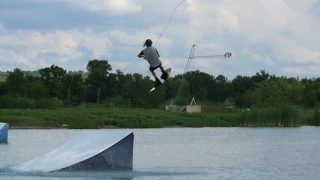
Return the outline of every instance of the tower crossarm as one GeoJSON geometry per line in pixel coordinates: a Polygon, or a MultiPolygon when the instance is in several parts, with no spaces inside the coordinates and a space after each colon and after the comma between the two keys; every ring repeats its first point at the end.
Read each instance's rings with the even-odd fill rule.
{"type": "Polygon", "coordinates": [[[224,53],[226,54],[216,55],[202,56],[193,56],[192,59],[203,59],[218,58],[230,58],[232,55],[232,53],[228,52],[224,53]]]}

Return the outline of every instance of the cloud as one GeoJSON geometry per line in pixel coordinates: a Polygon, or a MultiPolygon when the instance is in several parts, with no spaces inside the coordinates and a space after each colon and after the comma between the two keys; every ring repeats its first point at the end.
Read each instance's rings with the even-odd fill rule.
{"type": "MultiPolygon", "coordinates": [[[[193,40],[207,44],[215,42],[222,47],[232,48],[235,55],[243,61],[242,63],[252,67],[251,60],[259,61],[267,67],[282,64],[294,63],[305,64],[311,63],[320,64],[319,48],[317,44],[320,40],[317,30],[320,29],[319,17],[316,17],[309,13],[317,1],[313,0],[301,1],[277,0],[278,1],[255,1],[249,0],[241,1],[234,1],[230,0],[221,2],[213,1],[201,1],[189,0],[189,6],[188,11],[190,14],[191,29],[193,36],[193,40]]],[[[263,67],[262,64],[258,65],[256,61],[255,66],[263,67]]],[[[288,71],[283,71],[280,73],[285,73],[288,71]]]]}
{"type": "Polygon", "coordinates": [[[115,70],[120,69],[121,71],[125,71],[126,68],[132,64],[133,63],[127,62],[115,62],[112,64],[112,68],[115,70]]]}
{"type": "Polygon", "coordinates": [[[24,65],[24,66],[33,67],[29,60],[23,56],[20,55],[11,51],[7,51],[0,49],[0,60],[1,60],[0,62],[3,63],[11,64],[18,63],[24,65]],[[15,61],[12,61],[13,60],[15,61]]]}
{"type": "MultiPolygon", "coordinates": [[[[233,57],[229,59],[202,59],[193,61],[191,67],[214,74],[221,73],[230,79],[238,74],[251,75],[261,69],[278,74],[291,74],[295,70],[302,73],[307,71],[316,72],[311,67],[316,67],[320,64],[319,35],[318,31],[320,27],[319,0],[271,0],[267,1],[245,0],[241,1],[231,0],[188,0],[175,11],[170,24],[159,40],[156,46],[164,63],[173,68],[173,73],[182,73],[186,64],[188,54],[193,44],[197,45],[194,55],[214,55],[232,52],[233,57]],[[291,69],[303,65],[303,70],[291,69]],[[180,53],[187,49],[186,53],[176,58],[180,53]]],[[[94,58],[101,58],[109,60],[113,68],[126,68],[126,72],[136,72],[147,73],[147,64],[135,57],[142,49],[142,43],[149,37],[155,43],[167,24],[172,12],[181,0],[146,1],[138,0],[88,0],[84,1],[72,0],[65,1],[13,0],[3,0],[0,9],[0,49],[3,54],[1,58],[9,59],[20,67],[39,67],[45,64],[58,63],[68,68],[84,68],[88,60],[94,58]]],[[[0,58],[2,68],[6,68],[8,61],[0,58]]],[[[315,72],[308,75],[317,75],[315,72]]]]}
{"type": "Polygon", "coordinates": [[[76,30],[43,32],[30,30],[19,30],[15,32],[4,31],[6,32],[0,35],[0,51],[7,56],[0,57],[8,61],[15,62],[16,66],[24,69],[26,64],[28,68],[43,68],[43,65],[47,65],[54,64],[64,66],[73,69],[73,65],[78,68],[82,69],[86,66],[85,62],[80,62],[82,58],[87,58],[86,60],[97,58],[97,59],[103,56],[109,56],[109,50],[111,46],[111,42],[107,36],[107,33],[95,33],[91,30],[87,30],[80,32],[76,30]]]}
{"type": "Polygon", "coordinates": [[[298,67],[287,67],[283,69],[284,72],[289,73],[296,75],[314,75],[319,77],[320,75],[320,65],[312,65],[314,66],[298,67]]]}
{"type": "MultiPolygon", "coordinates": [[[[16,30],[17,29],[42,30],[50,30],[57,29],[61,30],[80,29],[84,29],[91,28],[95,31],[105,31],[111,28],[117,27],[118,28],[130,28],[136,26],[136,17],[132,16],[125,16],[125,14],[120,14],[123,16],[111,16],[117,14],[116,12],[103,10],[92,10],[88,9],[90,1],[80,1],[72,0],[68,1],[60,0],[47,0],[43,1],[39,0],[1,0],[0,11],[0,22],[8,29],[16,30]]],[[[119,9],[118,13],[127,12],[119,9]]],[[[109,0],[100,2],[111,2],[109,0]]],[[[144,24],[149,21],[145,22],[146,18],[144,18],[144,24]]]]}
{"type": "Polygon", "coordinates": [[[274,66],[275,64],[274,62],[269,55],[262,55],[250,52],[248,49],[244,49],[243,54],[249,57],[247,58],[249,59],[257,62],[261,62],[265,64],[264,65],[270,66],[274,66]]]}
{"type": "MultiPolygon", "coordinates": [[[[111,38],[115,41],[120,42],[118,43],[129,45],[142,46],[145,40],[147,39],[151,39],[153,40],[153,44],[155,44],[158,37],[156,34],[159,33],[158,28],[153,28],[146,30],[134,33],[135,34],[128,34],[127,32],[119,30],[112,30],[110,33],[110,38],[111,38]]],[[[167,38],[164,37],[164,38],[159,39],[159,45],[160,43],[164,46],[168,46],[172,45],[172,41],[171,41],[167,38]]]]}
{"type": "Polygon", "coordinates": [[[115,15],[120,15],[139,12],[142,10],[142,6],[140,4],[140,0],[88,0],[84,1],[74,0],[69,0],[67,1],[82,8],[87,10],[94,11],[105,12],[112,16],[115,15]]]}

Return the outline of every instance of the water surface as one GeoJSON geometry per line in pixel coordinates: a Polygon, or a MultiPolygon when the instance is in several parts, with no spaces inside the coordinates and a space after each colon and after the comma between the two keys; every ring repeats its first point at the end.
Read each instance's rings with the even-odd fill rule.
{"type": "Polygon", "coordinates": [[[93,179],[127,180],[146,179],[238,179],[305,179],[313,180],[320,179],[320,127],[300,127],[298,128],[175,128],[153,129],[131,129],[135,134],[134,145],[133,171],[121,172],[79,172],[27,173],[13,171],[9,168],[40,156],[58,147],[81,130],[9,130],[8,144],[0,144],[0,180],[18,179],[23,180],[52,179],[56,180],[93,179]]]}

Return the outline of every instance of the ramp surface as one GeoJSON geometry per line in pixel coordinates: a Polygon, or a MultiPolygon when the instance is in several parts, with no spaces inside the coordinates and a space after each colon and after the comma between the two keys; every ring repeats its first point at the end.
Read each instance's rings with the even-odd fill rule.
{"type": "Polygon", "coordinates": [[[9,125],[6,123],[1,123],[0,121],[0,143],[6,143],[8,140],[8,133],[9,125]]]}
{"type": "Polygon", "coordinates": [[[19,171],[38,171],[42,172],[63,171],[70,171],[87,170],[91,171],[102,170],[132,170],[133,148],[133,142],[134,136],[132,132],[123,131],[97,130],[86,130],[81,132],[56,149],[40,157],[14,167],[12,169],[19,171]]]}

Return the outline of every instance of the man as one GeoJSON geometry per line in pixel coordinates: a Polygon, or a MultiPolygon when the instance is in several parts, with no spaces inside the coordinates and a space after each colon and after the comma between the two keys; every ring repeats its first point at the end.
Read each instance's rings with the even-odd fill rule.
{"type": "Polygon", "coordinates": [[[167,79],[169,75],[168,74],[163,68],[161,60],[158,58],[160,57],[159,53],[155,47],[152,47],[152,41],[149,39],[147,39],[144,44],[143,47],[147,47],[141,51],[138,55],[139,58],[143,58],[147,60],[150,65],[149,69],[154,77],[155,79],[155,85],[154,87],[160,86],[162,84],[161,82],[154,71],[155,70],[158,68],[160,68],[162,73],[161,78],[165,80],[167,79]]]}

